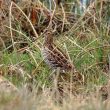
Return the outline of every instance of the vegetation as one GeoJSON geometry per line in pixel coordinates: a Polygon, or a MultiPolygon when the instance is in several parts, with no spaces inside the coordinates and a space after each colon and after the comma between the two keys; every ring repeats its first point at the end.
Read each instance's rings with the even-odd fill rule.
{"type": "MultiPolygon", "coordinates": [[[[45,109],[49,110],[51,109],[66,110],[70,109],[79,110],[109,110],[110,106],[109,103],[109,91],[110,87],[109,83],[110,61],[110,17],[110,2],[106,0],[96,0],[90,3],[86,10],[82,13],[75,13],[75,11],[72,7],[73,3],[77,3],[71,0],[63,3],[58,4],[54,2],[48,2],[41,0],[36,1],[32,2],[28,1],[24,2],[8,2],[8,0],[0,1],[0,9],[1,7],[0,16],[0,51],[0,74],[15,85],[19,90],[13,94],[8,95],[4,93],[0,93],[0,110],[12,110],[10,109],[18,110],[33,110],[37,109],[41,110],[45,109]],[[73,91],[67,89],[68,85],[63,85],[63,93],[58,87],[57,83],[59,82],[57,77],[54,77],[54,79],[51,79],[51,75],[54,71],[48,67],[43,60],[41,52],[41,49],[44,38],[42,34],[44,29],[45,30],[48,26],[51,20],[53,28],[57,31],[54,36],[55,44],[68,54],[76,68],[80,72],[83,77],[83,83],[79,84],[77,83],[72,85],[73,91]]],[[[69,86],[72,84],[69,82],[69,86]]]]}

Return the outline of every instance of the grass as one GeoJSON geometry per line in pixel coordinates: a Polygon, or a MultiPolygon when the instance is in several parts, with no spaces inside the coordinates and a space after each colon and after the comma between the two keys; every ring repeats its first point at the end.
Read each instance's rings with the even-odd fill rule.
{"type": "MultiPolygon", "coordinates": [[[[4,109],[11,110],[9,109],[20,110],[26,109],[28,110],[32,109],[33,110],[37,109],[44,110],[44,109],[51,110],[51,109],[54,110],[58,110],[56,109],[60,110],[64,109],[65,110],[71,109],[78,110],[76,109],[81,110],[104,110],[106,109],[104,104],[102,103],[100,97],[99,99],[97,95],[96,97],[98,98],[96,98],[92,95],[88,97],[87,96],[83,96],[85,97],[79,95],[77,96],[65,97],[63,100],[63,104],[55,103],[56,99],[53,98],[53,92],[48,91],[50,90],[45,89],[42,94],[36,95],[35,90],[34,92],[29,94],[25,91],[24,93],[24,91],[20,91],[20,93],[15,96],[11,98],[12,100],[8,102],[6,100],[8,99],[4,99],[7,97],[3,97],[2,103],[1,110],[3,109],[4,110],[4,109]]],[[[108,110],[109,106],[108,104],[107,109],[108,110]]]]}
{"type": "MultiPolygon", "coordinates": [[[[74,90],[72,94],[68,89],[68,85],[64,85],[63,91],[63,95],[57,87],[57,77],[51,80],[50,77],[53,71],[47,66],[43,60],[41,53],[40,48],[44,39],[41,34],[37,34],[33,24],[21,9],[26,7],[17,7],[18,11],[23,16],[19,19],[16,19],[16,14],[11,10],[11,6],[9,11],[10,15],[10,20],[8,21],[10,25],[6,24],[2,26],[7,29],[5,31],[8,37],[11,34],[10,42],[12,39],[12,43],[7,44],[4,39],[4,47],[1,49],[0,54],[1,58],[0,59],[0,73],[17,87],[19,91],[17,93],[8,95],[0,93],[0,110],[12,110],[10,109],[18,110],[33,110],[37,109],[42,110],[44,109],[49,110],[61,110],[59,109],[70,110],[72,109],[77,110],[109,110],[110,105],[109,104],[109,99],[103,101],[100,91],[100,87],[104,86],[108,83],[109,79],[109,61],[110,45],[109,41],[110,35],[108,16],[110,9],[109,11],[108,5],[106,5],[102,2],[98,3],[95,0],[95,8],[96,12],[94,13],[90,10],[88,14],[87,11],[76,20],[74,25],[68,26],[65,21],[63,23],[67,25],[68,29],[67,31],[56,34],[54,38],[55,40],[55,44],[59,47],[65,52],[66,52],[79,72],[84,76],[84,83],[80,85],[77,84],[73,85],[74,90]],[[32,30],[36,37],[40,37],[35,41],[33,42],[31,38],[33,34],[31,35],[28,31],[32,30]],[[102,9],[101,4],[103,4],[104,9],[102,9]],[[106,9],[107,10],[104,14],[103,11],[106,9]],[[27,46],[24,48],[23,43],[27,46]],[[29,30],[24,31],[28,27],[29,30]],[[24,23],[25,26],[21,27],[24,23]],[[22,25],[22,20],[26,21],[24,21],[22,25]],[[89,18],[87,15],[89,14],[89,18]]],[[[42,24],[45,20],[41,12],[38,25],[42,24]]],[[[1,34],[1,38],[5,34],[1,34]]],[[[92,3],[89,5],[92,6],[92,3]]],[[[109,84],[108,87],[110,90],[109,84]]]]}

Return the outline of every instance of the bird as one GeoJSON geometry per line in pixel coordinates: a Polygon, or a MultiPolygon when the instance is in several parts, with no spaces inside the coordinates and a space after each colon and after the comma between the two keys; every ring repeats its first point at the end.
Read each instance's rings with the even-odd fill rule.
{"type": "Polygon", "coordinates": [[[57,70],[58,67],[60,70],[60,72],[72,72],[70,71],[74,72],[76,71],[75,67],[70,60],[66,54],[59,48],[55,45],[53,39],[54,35],[52,29],[46,29],[44,32],[44,40],[42,48],[42,55],[45,62],[48,66],[55,70],[57,70]]]}
{"type": "Polygon", "coordinates": [[[83,84],[83,79],[82,74],[79,74],[81,73],[77,71],[74,65],[67,55],[59,48],[55,45],[53,37],[54,37],[54,34],[52,29],[46,29],[43,34],[44,36],[44,41],[42,47],[42,55],[44,60],[46,64],[54,70],[55,74],[51,74],[48,78],[52,81],[57,78],[57,88],[61,95],[63,92],[63,86],[64,88],[66,84],[68,86],[66,86],[69,91],[74,91],[74,87],[72,86],[76,86],[73,84],[80,85],[78,84],[83,84]]]}

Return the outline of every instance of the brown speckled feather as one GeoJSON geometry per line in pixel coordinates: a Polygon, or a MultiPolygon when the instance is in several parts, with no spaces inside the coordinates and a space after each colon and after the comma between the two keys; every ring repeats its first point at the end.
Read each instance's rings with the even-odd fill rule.
{"type": "Polygon", "coordinates": [[[72,71],[70,70],[74,71],[75,69],[74,65],[69,60],[68,56],[61,50],[57,47],[55,45],[53,42],[53,38],[52,33],[48,31],[49,32],[45,33],[45,38],[44,43],[42,49],[42,54],[45,62],[51,67],[55,69],[60,68],[60,70],[68,71],[72,71]]]}

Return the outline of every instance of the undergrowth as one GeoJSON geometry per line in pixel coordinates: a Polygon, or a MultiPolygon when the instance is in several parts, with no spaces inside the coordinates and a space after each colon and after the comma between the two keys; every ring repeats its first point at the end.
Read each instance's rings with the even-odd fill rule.
{"type": "MultiPolygon", "coordinates": [[[[12,9],[15,9],[10,6],[9,15],[9,21],[8,21],[10,25],[7,24],[3,25],[6,29],[7,35],[5,36],[10,36],[10,40],[4,42],[0,52],[0,73],[15,85],[19,88],[19,92],[11,96],[7,96],[0,94],[0,109],[2,110],[6,109],[7,110],[15,109],[13,110],[33,110],[37,109],[41,110],[45,109],[49,110],[53,109],[57,110],[66,110],[70,109],[79,110],[105,110],[105,109],[109,110],[109,100],[105,108],[105,105],[102,101],[101,97],[99,95],[99,87],[104,85],[108,83],[109,78],[110,66],[110,41],[109,43],[110,37],[110,32],[109,15],[110,9],[108,5],[109,1],[102,2],[98,1],[94,1],[94,6],[92,2],[89,7],[94,7],[87,10],[77,18],[74,24],[70,25],[70,27],[67,26],[68,22],[63,18],[64,27],[66,25],[66,29],[64,28],[64,32],[58,29],[56,34],[54,36],[54,40],[56,45],[62,49],[66,53],[67,53],[70,58],[78,71],[83,75],[84,79],[84,83],[79,88],[75,88],[75,90],[79,89],[79,94],[75,95],[68,92],[62,99],[62,101],[60,104],[59,101],[60,93],[57,91],[56,93],[55,79],[50,80],[51,78],[51,74],[53,74],[53,70],[47,66],[43,60],[42,55],[40,50],[44,39],[42,35],[42,29],[40,34],[35,32],[37,26],[33,25],[32,21],[26,18],[24,13],[20,10],[25,9],[25,4],[23,8],[18,5],[20,9],[15,5],[17,12],[20,12],[20,20],[15,18],[17,18],[15,12],[12,11],[12,9]],[[24,86],[30,84],[33,92],[28,91],[24,86]],[[31,31],[34,31],[34,36],[33,34],[31,31]],[[108,10],[105,12],[104,14],[104,10],[108,10]],[[25,26],[22,27],[23,23],[25,26]],[[58,94],[55,96],[53,95],[58,94]]],[[[38,24],[42,24],[44,25],[39,25],[46,28],[44,24],[45,20],[45,16],[43,19],[43,12],[39,16],[38,24]]],[[[71,8],[67,10],[65,7],[63,8],[71,14],[71,8]]],[[[57,9],[56,12],[60,14],[61,9],[57,9]]],[[[4,34],[2,32],[0,38],[2,39],[4,34]]],[[[50,8],[54,9],[54,7],[50,8]]],[[[54,2],[53,5],[54,6],[54,2]]]]}

